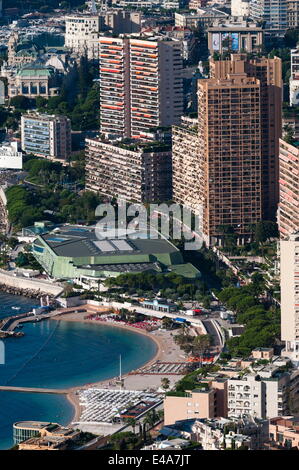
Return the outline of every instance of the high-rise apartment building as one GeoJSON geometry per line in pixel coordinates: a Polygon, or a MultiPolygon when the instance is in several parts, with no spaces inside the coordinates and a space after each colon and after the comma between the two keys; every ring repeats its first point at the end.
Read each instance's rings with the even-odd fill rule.
{"type": "Polygon", "coordinates": [[[55,159],[65,160],[70,156],[71,150],[71,126],[70,119],[64,116],[57,115],[57,116],[41,114],[27,114],[22,116],[21,121],[21,131],[22,149],[27,153],[32,153],[39,156],[55,159]]]}
{"type": "Polygon", "coordinates": [[[108,134],[118,135],[124,137],[130,137],[131,133],[130,110],[130,95],[129,56],[129,43],[128,39],[102,37],[100,40],[100,53],[99,57],[100,69],[100,127],[103,134],[108,134]]]}
{"type": "Polygon", "coordinates": [[[219,79],[199,80],[198,89],[198,99],[199,117],[198,132],[200,151],[200,165],[203,170],[202,187],[203,211],[203,236],[208,244],[219,243],[223,235],[223,226],[232,226],[239,235],[240,242],[245,241],[250,235],[250,226],[260,220],[262,215],[261,184],[262,186],[261,172],[262,168],[261,147],[260,83],[258,79],[239,74],[225,79],[219,79]]]}
{"type": "Polygon", "coordinates": [[[118,135],[122,137],[143,138],[148,138],[150,130],[160,126],[165,127],[178,123],[183,112],[182,53],[182,47],[179,41],[164,40],[155,38],[147,40],[136,38],[119,38],[101,37],[100,42],[100,120],[102,133],[118,135]]]}
{"type": "Polygon", "coordinates": [[[278,216],[278,224],[281,238],[288,238],[288,236],[299,231],[299,148],[280,139],[279,170],[279,182],[280,196],[278,216]]]}
{"type": "Polygon", "coordinates": [[[166,201],[171,199],[171,148],[165,144],[161,143],[142,143],[135,140],[130,142],[118,142],[114,144],[100,141],[95,139],[86,139],[86,189],[111,197],[118,197],[129,201],[138,202],[153,202],[166,201]]]}
{"type": "Polygon", "coordinates": [[[288,0],[250,0],[250,17],[256,20],[265,22],[265,29],[271,31],[278,33],[283,35],[288,28],[287,11],[287,6],[288,0]]]}
{"type": "Polygon", "coordinates": [[[215,78],[225,78],[232,74],[246,73],[250,77],[256,77],[260,82],[261,87],[260,94],[261,149],[262,155],[262,218],[265,220],[275,220],[279,198],[278,178],[279,144],[279,138],[281,137],[282,121],[282,91],[283,87],[282,78],[282,66],[281,59],[277,57],[272,59],[264,58],[260,58],[248,59],[246,55],[242,54],[231,54],[231,60],[210,61],[211,76],[215,78]]]}
{"type": "Polygon", "coordinates": [[[210,64],[211,79],[200,80],[198,88],[198,131],[195,123],[184,118],[179,126],[173,126],[173,197],[175,201],[187,206],[196,212],[202,205],[204,226],[203,231],[205,240],[208,244],[221,243],[223,226],[233,226],[241,244],[250,237],[250,225],[262,220],[275,220],[278,202],[278,169],[279,139],[281,131],[281,107],[282,99],[281,60],[277,58],[271,59],[248,59],[244,54],[233,54],[230,60],[218,61],[211,59],[210,64]]]}
{"type": "Polygon", "coordinates": [[[283,352],[284,356],[289,356],[295,363],[299,364],[299,232],[291,234],[288,239],[280,241],[280,260],[281,282],[281,338],[285,343],[285,349],[283,352]]]}

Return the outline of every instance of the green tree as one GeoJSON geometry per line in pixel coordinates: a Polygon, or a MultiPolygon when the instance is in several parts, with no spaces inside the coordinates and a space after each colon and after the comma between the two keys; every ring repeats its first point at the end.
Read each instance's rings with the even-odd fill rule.
{"type": "Polygon", "coordinates": [[[169,390],[170,384],[170,380],[167,378],[165,377],[161,379],[161,384],[162,388],[166,391],[168,388],[169,390]]]}

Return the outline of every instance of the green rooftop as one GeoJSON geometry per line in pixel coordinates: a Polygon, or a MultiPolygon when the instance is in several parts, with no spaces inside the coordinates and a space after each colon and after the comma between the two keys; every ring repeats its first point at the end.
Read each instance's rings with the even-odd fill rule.
{"type": "Polygon", "coordinates": [[[21,77],[38,77],[42,76],[46,77],[50,77],[53,73],[52,69],[45,68],[41,67],[35,67],[33,68],[24,68],[19,71],[17,75],[21,77]]]}

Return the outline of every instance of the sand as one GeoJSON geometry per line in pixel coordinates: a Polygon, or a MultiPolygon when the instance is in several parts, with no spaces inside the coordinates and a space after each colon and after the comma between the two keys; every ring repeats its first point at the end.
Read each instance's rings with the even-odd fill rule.
{"type": "MultiPolygon", "coordinates": [[[[166,330],[157,330],[149,332],[126,325],[118,324],[86,319],[84,317],[89,314],[86,312],[73,313],[65,313],[52,317],[53,320],[57,320],[77,322],[91,323],[95,325],[107,325],[132,331],[137,334],[141,334],[149,337],[157,344],[157,351],[154,357],[143,365],[142,368],[147,367],[157,361],[166,362],[183,362],[186,360],[185,356],[173,339],[174,333],[166,330]]],[[[124,382],[124,388],[128,390],[156,390],[160,387],[162,378],[167,377],[170,381],[170,389],[183,375],[168,375],[136,374],[132,374],[133,371],[123,376],[124,382]]],[[[80,416],[82,411],[79,402],[78,390],[94,387],[110,389],[116,389],[120,387],[116,382],[117,378],[113,377],[106,380],[93,383],[89,383],[82,386],[74,387],[70,388],[67,397],[76,410],[72,422],[80,421],[80,416]]]]}

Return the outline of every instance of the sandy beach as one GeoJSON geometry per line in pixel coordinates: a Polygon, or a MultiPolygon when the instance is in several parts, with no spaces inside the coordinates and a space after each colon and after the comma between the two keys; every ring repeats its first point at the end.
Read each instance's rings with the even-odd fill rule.
{"type": "MultiPolygon", "coordinates": [[[[150,332],[132,327],[132,326],[114,323],[98,321],[84,318],[88,314],[85,312],[81,312],[73,313],[65,313],[51,318],[56,321],[63,321],[92,323],[97,327],[102,325],[106,325],[122,329],[130,330],[137,334],[141,334],[147,336],[156,343],[157,349],[155,356],[149,361],[144,364],[138,371],[140,372],[158,361],[163,362],[185,362],[185,356],[173,339],[174,333],[166,330],[157,330],[150,332]]],[[[134,374],[134,371],[123,376],[124,382],[124,388],[128,390],[156,390],[160,387],[162,378],[167,377],[170,381],[170,388],[183,376],[179,375],[156,375],[144,373],[134,374]]],[[[119,377],[113,377],[106,380],[70,388],[67,397],[74,407],[75,413],[72,422],[78,422],[82,411],[80,406],[77,391],[80,390],[93,387],[111,389],[116,389],[120,387],[116,382],[119,377]]]]}

